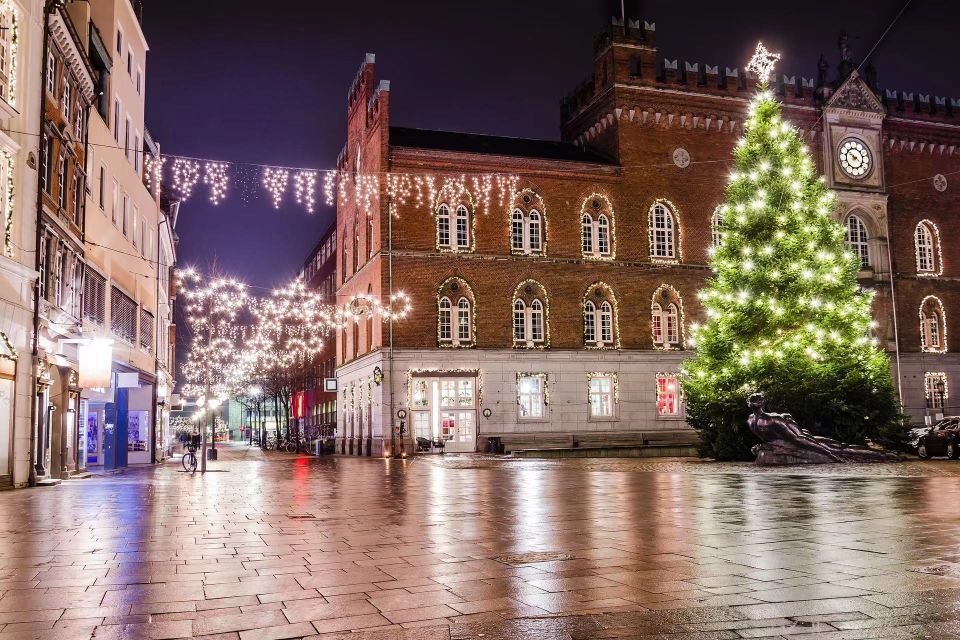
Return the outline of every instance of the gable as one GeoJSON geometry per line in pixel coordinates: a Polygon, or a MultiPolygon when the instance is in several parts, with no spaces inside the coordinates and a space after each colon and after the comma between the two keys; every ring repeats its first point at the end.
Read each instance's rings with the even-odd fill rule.
{"type": "Polygon", "coordinates": [[[854,70],[849,77],[830,97],[825,104],[825,108],[843,109],[861,111],[884,115],[886,110],[880,101],[855,70],[854,70]]]}

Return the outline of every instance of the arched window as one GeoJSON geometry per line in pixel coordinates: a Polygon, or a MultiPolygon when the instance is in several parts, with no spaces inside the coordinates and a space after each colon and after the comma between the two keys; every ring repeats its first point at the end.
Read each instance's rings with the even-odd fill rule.
{"type": "Polygon", "coordinates": [[[513,251],[523,251],[524,247],[524,219],[523,212],[517,208],[512,214],[511,227],[511,247],[513,251]]]}
{"type": "Polygon", "coordinates": [[[598,194],[594,194],[585,199],[581,208],[581,250],[584,258],[603,259],[613,258],[615,253],[614,222],[612,206],[607,198],[598,194]]]}
{"type": "Polygon", "coordinates": [[[654,293],[651,304],[651,331],[654,347],[658,349],[678,349],[682,348],[683,337],[682,302],[678,293],[673,287],[663,284],[654,293]]]}
{"type": "Polygon", "coordinates": [[[452,339],[451,303],[448,297],[442,297],[439,302],[438,333],[438,337],[441,342],[450,342],[452,339]]]}
{"type": "Polygon", "coordinates": [[[588,345],[596,343],[596,307],[592,301],[587,301],[584,306],[584,337],[585,341],[588,345]]]}
{"type": "Polygon", "coordinates": [[[717,207],[711,217],[711,248],[714,250],[719,247],[722,240],[723,218],[722,207],[717,207]]]}
{"type": "Polygon", "coordinates": [[[513,208],[511,216],[511,252],[517,254],[543,254],[545,244],[544,233],[544,204],[542,198],[531,189],[527,188],[515,194],[513,200],[513,208]]]}
{"type": "Polygon", "coordinates": [[[449,207],[445,204],[441,204],[437,210],[437,244],[438,248],[451,248],[450,223],[450,212],[449,207]]]}
{"type": "Polygon", "coordinates": [[[921,341],[922,352],[944,353],[947,351],[947,342],[945,312],[942,302],[936,296],[927,296],[920,305],[921,341]]]}
{"type": "Polygon", "coordinates": [[[513,324],[514,346],[531,348],[548,346],[547,305],[546,291],[541,284],[533,280],[527,280],[519,284],[514,292],[513,315],[513,324]]]}
{"type": "Polygon", "coordinates": [[[456,215],[456,249],[460,251],[468,249],[470,245],[470,238],[469,211],[465,205],[462,204],[457,206],[456,215]]]}
{"type": "Polygon", "coordinates": [[[357,215],[355,215],[354,220],[353,253],[353,269],[355,273],[359,269],[360,261],[360,253],[359,249],[360,241],[360,232],[361,234],[359,219],[357,215]]]}
{"type": "Polygon", "coordinates": [[[528,236],[527,240],[529,251],[534,252],[540,252],[542,244],[541,237],[542,229],[540,213],[536,210],[532,210],[528,217],[528,236]]]}
{"type": "Polygon", "coordinates": [[[515,343],[526,342],[526,331],[527,321],[526,306],[523,300],[517,299],[514,303],[514,339],[515,343]]]}
{"type": "Polygon", "coordinates": [[[650,243],[650,255],[652,260],[675,261],[679,257],[678,242],[676,235],[677,225],[675,211],[664,201],[657,201],[652,206],[649,213],[650,243]]]}
{"type": "Polygon", "coordinates": [[[929,220],[923,220],[918,223],[915,232],[915,247],[917,271],[918,275],[928,277],[941,275],[943,271],[939,232],[936,226],[929,220]]]}
{"type": "Polygon", "coordinates": [[[469,343],[472,334],[471,327],[471,302],[464,297],[461,297],[457,304],[457,334],[460,344],[469,343]]]}
{"type": "Polygon", "coordinates": [[[584,214],[582,218],[582,253],[585,255],[591,255],[594,253],[593,244],[593,223],[592,219],[588,214],[584,214]]]}
{"type": "Polygon", "coordinates": [[[444,281],[438,289],[438,341],[440,346],[457,347],[468,347],[473,346],[475,339],[475,325],[473,315],[475,299],[471,288],[466,282],[457,277],[451,277],[444,281]]]}
{"type": "Polygon", "coordinates": [[[850,249],[861,260],[861,266],[865,268],[870,265],[868,243],[869,239],[866,226],[861,218],[854,214],[847,216],[845,227],[845,242],[850,249]]]}
{"type": "Polygon", "coordinates": [[[604,283],[597,283],[588,288],[584,298],[583,306],[584,314],[584,338],[585,346],[589,348],[619,348],[619,335],[617,323],[617,304],[615,296],[609,286],[604,283]]]}

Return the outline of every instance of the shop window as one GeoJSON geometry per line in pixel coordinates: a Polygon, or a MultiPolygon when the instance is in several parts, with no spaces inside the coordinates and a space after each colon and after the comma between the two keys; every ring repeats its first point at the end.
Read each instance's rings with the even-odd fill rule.
{"type": "Polygon", "coordinates": [[[588,375],[589,413],[591,418],[613,418],[615,414],[615,408],[618,400],[617,383],[617,377],[615,373],[592,373],[588,375]]]}
{"type": "Polygon", "coordinates": [[[546,412],[547,398],[546,394],[547,374],[532,374],[522,373],[517,375],[517,398],[519,419],[533,420],[544,419],[546,412]]]}
{"type": "Polygon", "coordinates": [[[680,417],[681,394],[678,374],[668,373],[666,374],[658,374],[656,379],[657,389],[657,415],[660,417],[680,417]]]}

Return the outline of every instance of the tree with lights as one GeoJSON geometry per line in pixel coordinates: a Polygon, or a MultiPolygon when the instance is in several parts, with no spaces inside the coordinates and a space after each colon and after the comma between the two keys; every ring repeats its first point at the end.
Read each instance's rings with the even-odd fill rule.
{"type": "Polygon", "coordinates": [[[887,358],[870,334],[875,323],[871,319],[872,292],[860,291],[856,279],[861,261],[844,245],[845,229],[831,217],[835,202],[797,132],[781,118],[781,107],[765,84],[776,57],[759,45],[748,69],[758,75],[759,93],[751,103],[743,137],[734,151],[735,165],[719,215],[721,240],[709,261],[714,275],[699,295],[706,312],[705,324],[691,326],[691,343],[697,354],[684,365],[684,386],[689,422],[701,434],[700,454],[717,459],[753,459],[749,448],[757,442],[748,429],[746,398],[756,390],[764,391],[770,408],[791,413],[799,424],[815,434],[862,445],[868,440],[893,447],[902,443],[904,425],[887,358]]]}

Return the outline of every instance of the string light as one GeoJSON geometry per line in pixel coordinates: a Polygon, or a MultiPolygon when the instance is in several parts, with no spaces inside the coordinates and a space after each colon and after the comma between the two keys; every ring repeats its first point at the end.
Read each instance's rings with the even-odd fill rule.
{"type": "Polygon", "coordinates": [[[173,181],[174,188],[180,193],[183,200],[188,200],[192,194],[193,189],[197,183],[200,177],[200,166],[198,162],[194,160],[183,158],[175,158],[172,169],[173,181]]]}
{"type": "MultiPolygon", "coordinates": [[[[294,177],[296,202],[304,206],[309,213],[313,213],[315,206],[315,199],[314,192],[316,187],[317,173],[313,171],[307,171],[303,170],[296,173],[294,177]]],[[[326,190],[326,183],[324,187],[326,190]]]]}
{"type": "Polygon", "coordinates": [[[224,199],[229,181],[229,177],[227,171],[229,165],[225,162],[206,161],[203,181],[209,188],[209,194],[210,200],[213,205],[218,205],[224,199]]]}
{"type": "Polygon", "coordinates": [[[263,185],[270,194],[274,208],[279,208],[289,180],[289,170],[280,168],[265,167],[263,171],[263,185]]]}

